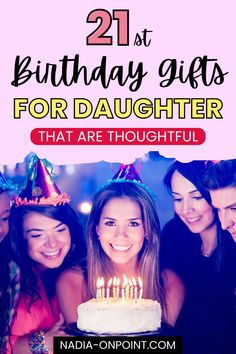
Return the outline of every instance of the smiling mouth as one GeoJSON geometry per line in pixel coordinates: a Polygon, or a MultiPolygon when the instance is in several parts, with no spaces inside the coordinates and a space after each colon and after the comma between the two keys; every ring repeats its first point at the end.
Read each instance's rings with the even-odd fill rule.
{"type": "Polygon", "coordinates": [[[198,222],[201,218],[202,217],[188,218],[185,217],[185,220],[190,224],[194,224],[198,222]]]}
{"type": "Polygon", "coordinates": [[[48,251],[42,252],[43,255],[48,258],[56,258],[60,253],[61,249],[57,249],[59,250],[52,251],[48,251]]]}
{"type": "Polygon", "coordinates": [[[127,251],[133,246],[131,245],[125,245],[127,246],[121,245],[117,245],[111,244],[112,249],[114,249],[116,251],[121,251],[125,252],[123,251],[127,251]]]}

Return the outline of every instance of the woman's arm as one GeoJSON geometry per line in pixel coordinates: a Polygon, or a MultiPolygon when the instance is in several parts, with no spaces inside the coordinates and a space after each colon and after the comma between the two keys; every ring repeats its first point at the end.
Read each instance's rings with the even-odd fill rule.
{"type": "MultiPolygon", "coordinates": [[[[44,335],[45,345],[49,352],[49,354],[53,354],[53,337],[56,336],[67,336],[63,330],[62,325],[63,327],[64,319],[62,315],[61,315],[59,320],[49,331],[45,332],[44,331],[44,335]]],[[[30,348],[32,335],[27,335],[20,337],[19,336],[16,340],[13,346],[13,354],[29,354],[31,353],[30,348]]],[[[12,353],[9,343],[7,353],[12,353]]]]}
{"type": "Polygon", "coordinates": [[[172,326],[174,326],[183,305],[185,297],[185,288],[184,284],[177,274],[172,271],[173,270],[168,269],[164,269],[162,272],[162,278],[164,283],[165,293],[165,299],[166,307],[165,314],[166,322],[172,326]]]}
{"type": "Polygon", "coordinates": [[[57,281],[56,286],[56,291],[61,311],[67,323],[77,322],[77,308],[79,304],[88,300],[87,295],[85,279],[81,270],[77,268],[78,269],[72,269],[64,271],[60,276],[57,281]]]}

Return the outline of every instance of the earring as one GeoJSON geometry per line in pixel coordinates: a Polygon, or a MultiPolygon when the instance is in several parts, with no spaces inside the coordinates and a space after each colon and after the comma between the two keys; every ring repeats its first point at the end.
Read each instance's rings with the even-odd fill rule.
{"type": "Polygon", "coordinates": [[[145,235],[145,237],[148,241],[148,235],[145,235]]]}

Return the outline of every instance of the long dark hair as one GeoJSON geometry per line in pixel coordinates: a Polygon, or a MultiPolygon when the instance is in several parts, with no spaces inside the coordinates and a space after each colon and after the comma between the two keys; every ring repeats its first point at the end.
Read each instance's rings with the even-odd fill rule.
{"type": "Polygon", "coordinates": [[[10,235],[13,252],[13,257],[20,267],[21,273],[21,292],[30,296],[30,301],[27,307],[29,311],[31,304],[41,297],[40,296],[37,286],[37,277],[33,270],[34,262],[29,256],[27,242],[23,235],[23,223],[26,216],[32,212],[36,212],[53,219],[60,221],[68,226],[71,238],[71,247],[61,266],[55,269],[50,269],[45,271],[42,276],[47,293],[50,299],[55,293],[55,283],[58,276],[64,269],[75,266],[80,266],[84,271],[85,258],[86,250],[85,245],[85,241],[83,237],[82,228],[79,222],[78,217],[74,210],[68,204],[57,206],[48,206],[30,205],[17,207],[13,206],[10,216],[10,235]]]}
{"type": "Polygon", "coordinates": [[[220,188],[231,187],[236,187],[236,159],[231,159],[233,160],[222,160],[217,162],[213,162],[209,161],[207,164],[207,168],[204,180],[206,187],[211,190],[216,190],[220,188]]]}
{"type": "Polygon", "coordinates": [[[206,161],[202,160],[203,161],[192,161],[188,163],[183,163],[176,160],[170,166],[164,178],[164,183],[167,187],[170,192],[171,192],[171,183],[172,177],[175,171],[177,171],[194,185],[195,185],[196,188],[202,195],[207,202],[207,203],[211,205],[211,199],[209,191],[206,188],[204,184],[204,177],[206,170],[206,161]]]}
{"type": "Polygon", "coordinates": [[[9,267],[9,242],[8,237],[5,237],[3,241],[1,242],[0,243],[0,341],[1,347],[4,346],[2,342],[4,338],[8,333],[9,329],[8,323],[9,323],[10,300],[10,295],[8,291],[8,287],[10,286],[9,267]]]}
{"type": "MultiPolygon", "coordinates": [[[[9,266],[10,260],[10,244],[8,235],[7,234],[0,243],[0,347],[4,349],[4,343],[5,345],[4,339],[9,333],[9,325],[11,305],[11,293],[9,290],[10,285],[11,287],[10,272],[9,266]]],[[[0,195],[4,193],[8,193],[8,188],[4,189],[0,187],[0,195]]]]}
{"type": "MultiPolygon", "coordinates": [[[[214,219],[216,223],[217,227],[217,238],[216,261],[216,267],[217,271],[220,271],[222,264],[223,259],[222,258],[222,246],[223,248],[222,239],[222,230],[218,219],[217,214],[212,205],[211,200],[210,194],[206,187],[205,188],[204,179],[207,167],[207,162],[203,160],[193,161],[187,163],[183,163],[176,160],[171,165],[166,174],[164,178],[164,183],[167,187],[170,192],[172,191],[171,187],[171,183],[173,174],[177,171],[184,177],[192,183],[201,194],[206,201],[212,208],[214,212],[214,219]]],[[[175,218],[180,219],[179,217],[175,212],[175,218]]]]}

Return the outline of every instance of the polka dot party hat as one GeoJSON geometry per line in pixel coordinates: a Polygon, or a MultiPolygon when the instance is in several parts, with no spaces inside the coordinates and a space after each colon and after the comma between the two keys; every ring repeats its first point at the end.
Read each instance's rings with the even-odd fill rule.
{"type": "Polygon", "coordinates": [[[52,178],[52,165],[45,159],[39,159],[37,155],[33,155],[29,160],[28,169],[28,175],[24,184],[18,196],[13,201],[16,207],[27,205],[51,205],[55,206],[65,204],[70,202],[69,196],[65,193],[60,192],[57,186],[54,182],[52,178]]]}

